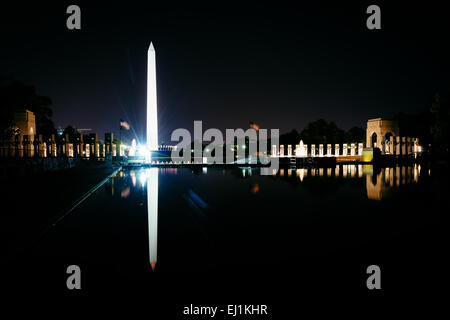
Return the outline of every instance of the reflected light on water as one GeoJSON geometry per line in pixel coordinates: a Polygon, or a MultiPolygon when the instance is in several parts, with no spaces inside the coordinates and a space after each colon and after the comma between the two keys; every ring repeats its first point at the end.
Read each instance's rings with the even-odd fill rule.
{"type": "Polygon", "coordinates": [[[131,172],[130,170],[130,175],[133,187],[136,187],[136,175],[134,170],[132,170],[131,172]]]}
{"type": "Polygon", "coordinates": [[[259,189],[259,184],[254,184],[251,188],[251,193],[255,194],[258,193],[260,188],[259,189]]]}
{"type": "Polygon", "coordinates": [[[367,197],[372,200],[381,200],[390,198],[397,189],[402,185],[410,184],[419,182],[420,171],[420,167],[416,163],[414,166],[402,167],[398,166],[394,167],[381,168],[378,172],[375,173],[373,167],[367,168],[364,173],[366,174],[366,183],[367,197]]]}
{"type": "Polygon", "coordinates": [[[144,187],[147,179],[147,176],[146,171],[142,171],[139,176],[139,180],[141,184],[142,187],[144,187]]]}
{"type": "MultiPolygon", "coordinates": [[[[380,168],[376,168],[372,165],[361,165],[344,164],[331,168],[307,168],[287,169],[279,168],[279,178],[290,179],[295,169],[295,175],[302,183],[309,173],[311,178],[315,177],[319,177],[353,179],[365,179],[366,190],[368,198],[374,200],[380,200],[389,198],[397,189],[403,185],[419,183],[421,171],[421,166],[418,164],[407,166],[400,166],[380,168]],[[287,174],[285,177],[285,170],[287,170],[287,174]]],[[[273,173],[275,177],[277,173],[275,169],[273,173]]],[[[245,178],[244,169],[242,173],[245,178]]]]}
{"type": "Polygon", "coordinates": [[[130,194],[130,187],[126,187],[121,193],[121,197],[123,198],[127,198],[130,194]]]}

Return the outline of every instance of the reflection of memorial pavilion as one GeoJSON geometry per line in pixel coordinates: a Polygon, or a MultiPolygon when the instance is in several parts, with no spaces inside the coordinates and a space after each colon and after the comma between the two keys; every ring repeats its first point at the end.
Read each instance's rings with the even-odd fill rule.
{"type": "Polygon", "coordinates": [[[395,189],[403,185],[413,183],[417,183],[419,179],[421,166],[416,164],[413,166],[399,166],[382,168],[378,173],[374,172],[373,167],[365,168],[372,172],[367,172],[366,179],[366,189],[368,198],[374,200],[380,200],[388,198],[391,196],[395,189]]]}

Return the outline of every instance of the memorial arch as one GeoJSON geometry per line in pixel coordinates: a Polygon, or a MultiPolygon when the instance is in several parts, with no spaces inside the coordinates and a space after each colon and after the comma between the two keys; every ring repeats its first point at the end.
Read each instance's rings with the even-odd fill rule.
{"type": "Polygon", "coordinates": [[[399,131],[398,122],[394,120],[388,120],[380,118],[373,119],[369,119],[367,123],[366,136],[366,147],[376,147],[380,149],[380,150],[384,150],[385,144],[389,142],[391,136],[399,136],[399,131]]]}

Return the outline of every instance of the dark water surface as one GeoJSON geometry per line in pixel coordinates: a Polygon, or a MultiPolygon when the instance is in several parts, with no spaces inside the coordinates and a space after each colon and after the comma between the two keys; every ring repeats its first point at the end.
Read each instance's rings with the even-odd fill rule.
{"type": "Polygon", "coordinates": [[[442,249],[441,216],[448,204],[447,172],[414,165],[408,167],[376,168],[369,166],[342,165],[335,168],[305,169],[281,169],[270,176],[261,176],[258,169],[205,169],[196,172],[186,168],[162,168],[123,170],[47,233],[29,252],[29,258],[43,273],[40,281],[52,290],[65,290],[66,268],[70,264],[80,265],[83,276],[83,289],[88,292],[126,289],[130,292],[148,292],[164,286],[167,296],[187,303],[193,298],[229,301],[229,292],[233,292],[233,297],[254,298],[257,303],[267,303],[280,296],[294,297],[288,293],[292,289],[299,291],[343,288],[357,292],[366,291],[366,267],[372,264],[380,265],[383,275],[383,288],[386,292],[436,284],[442,249]]]}

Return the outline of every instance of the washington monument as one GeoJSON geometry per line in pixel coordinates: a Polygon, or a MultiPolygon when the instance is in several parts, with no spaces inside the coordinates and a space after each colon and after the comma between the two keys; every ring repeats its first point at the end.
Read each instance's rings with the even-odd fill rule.
{"type": "Polygon", "coordinates": [[[147,138],[146,143],[147,147],[150,151],[154,151],[158,149],[158,131],[157,108],[157,99],[156,76],[156,70],[155,51],[152,43],[151,42],[148,51],[147,89],[147,122],[146,131],[147,129],[146,138],[147,138]]]}

